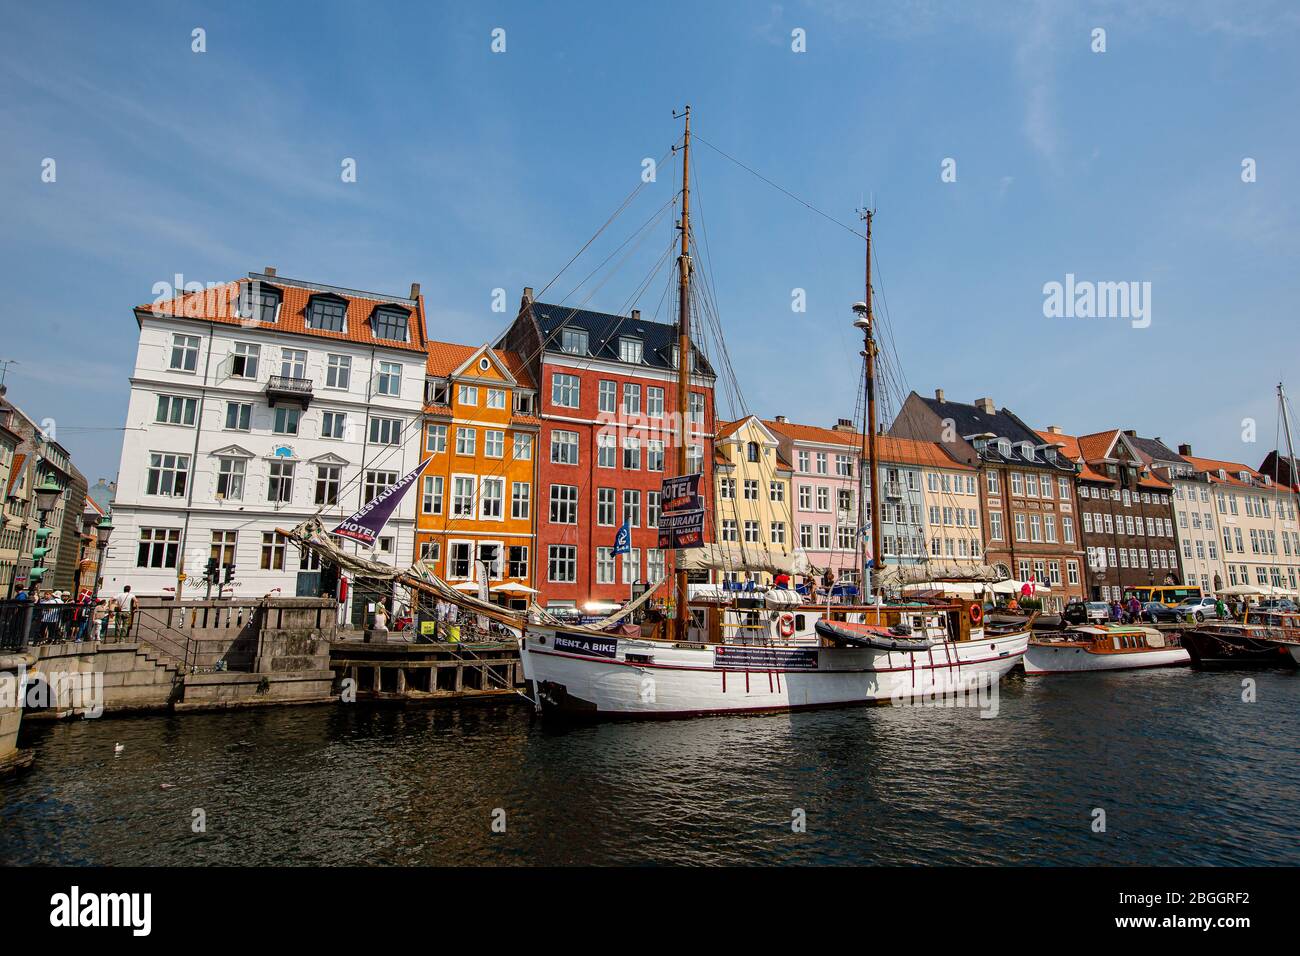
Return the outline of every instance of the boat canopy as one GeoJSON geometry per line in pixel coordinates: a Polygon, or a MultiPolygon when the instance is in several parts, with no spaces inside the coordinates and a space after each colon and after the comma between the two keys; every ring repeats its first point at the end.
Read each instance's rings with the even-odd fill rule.
{"type": "Polygon", "coordinates": [[[703,547],[686,550],[682,565],[686,570],[701,571],[711,570],[740,572],[749,571],[773,573],[798,573],[796,553],[756,547],[739,548],[716,544],[707,544],[703,547]]]}
{"type": "Polygon", "coordinates": [[[878,580],[883,586],[898,587],[919,584],[931,584],[936,587],[942,587],[941,582],[978,582],[991,583],[1004,580],[1005,576],[993,565],[966,565],[937,562],[927,562],[919,565],[903,566],[887,566],[878,573],[878,580]]]}

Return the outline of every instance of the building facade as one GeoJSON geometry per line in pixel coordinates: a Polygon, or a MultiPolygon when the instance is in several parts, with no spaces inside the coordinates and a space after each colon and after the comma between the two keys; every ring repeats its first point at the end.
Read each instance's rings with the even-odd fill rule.
{"type": "MultiPolygon", "coordinates": [[[[714,448],[714,523],[720,552],[735,556],[739,570],[724,570],[721,577],[732,581],[745,580],[746,552],[765,552],[792,560],[795,548],[791,507],[791,464],[783,455],[779,436],[754,415],[731,422],[719,422],[714,448]]],[[[753,572],[750,578],[759,583],[770,583],[771,573],[753,572]]]]}
{"type": "Polygon", "coordinates": [[[1050,592],[1041,594],[1044,610],[1060,610],[1068,601],[1083,599],[1083,550],[1078,531],[1078,504],[1075,487],[1079,468],[1008,409],[998,409],[990,398],[981,398],[970,404],[947,400],[941,389],[930,399],[911,392],[890,429],[890,434],[938,443],[952,459],[978,469],[986,564],[1000,565],[1003,573],[1018,580],[1049,584],[1050,592]]]}
{"type": "Polygon", "coordinates": [[[432,341],[429,346],[422,454],[430,460],[419,480],[415,558],[425,561],[435,574],[454,584],[475,579],[487,585],[489,599],[508,607],[526,608],[535,573],[536,523],[535,479],[540,421],[536,414],[536,388],[517,353],[432,341]]]}
{"type": "MultiPolygon", "coordinates": [[[[647,321],[635,310],[629,315],[617,315],[533,301],[532,289],[525,289],[517,319],[494,347],[518,354],[538,388],[540,420],[537,474],[537,569],[534,578],[540,601],[547,608],[602,612],[627,599],[638,583],[654,582],[673,571],[673,553],[658,549],[659,502],[663,477],[676,473],[675,458],[681,441],[687,443],[688,473],[701,473],[700,494],[707,497],[713,484],[714,372],[701,352],[693,352],[688,410],[678,410],[676,326],[647,321]],[[617,531],[625,522],[630,528],[631,550],[616,559],[613,553],[617,531]]],[[[706,516],[705,539],[713,539],[711,516],[706,516]]]]}
{"type": "Polygon", "coordinates": [[[80,522],[86,491],[85,479],[73,465],[68,450],[53,437],[53,423],[38,423],[6,398],[0,396],[0,416],[4,421],[4,431],[18,438],[11,453],[4,506],[4,528],[0,543],[0,553],[12,562],[1,594],[15,593],[28,583],[40,516],[35,506],[34,489],[51,479],[62,489],[54,508],[44,518],[49,533],[44,542],[47,551],[43,559],[44,574],[40,588],[71,592],[77,580],[80,522]]]}
{"type": "Polygon", "coordinates": [[[1180,570],[1171,485],[1157,476],[1141,451],[1133,444],[1134,434],[1116,429],[1077,437],[1064,434],[1059,427],[1051,426],[1039,433],[1043,440],[1079,466],[1077,490],[1080,529],[1086,556],[1087,596],[1093,600],[1123,600],[1131,587],[1180,583],[1180,570]]]}
{"type": "MultiPolygon", "coordinates": [[[[861,468],[861,436],[849,421],[841,420],[832,428],[793,423],[783,416],[762,422],[779,440],[779,455],[791,463],[791,523],[795,547],[801,551],[814,571],[831,570],[837,581],[852,584],[860,580],[859,521],[858,506],[861,468]]],[[[898,528],[891,526],[891,536],[903,537],[898,528]]],[[[918,485],[915,503],[919,511],[921,502],[918,485]]]]}
{"type": "MultiPolygon", "coordinates": [[[[335,593],[333,581],[323,581],[319,559],[301,555],[276,532],[317,515],[328,530],[419,465],[427,359],[423,301],[415,284],[409,297],[368,293],[282,277],[269,267],[244,279],[135,308],[139,338],[113,513],[113,545],[105,563],[104,588],[116,594],[128,583],[137,594],[203,597],[209,591],[202,572],[210,557],[233,579],[220,592],[237,597],[259,596],[274,590],[287,594],[335,593]]],[[[403,567],[414,552],[416,493],[405,495],[368,558],[403,567]]],[[[360,623],[385,586],[349,581],[346,599],[353,623],[360,623]]]]}
{"type": "MultiPolygon", "coordinates": [[[[1251,585],[1269,593],[1274,590],[1300,594],[1300,536],[1295,499],[1291,489],[1243,463],[1193,456],[1189,445],[1181,445],[1178,452],[1191,469],[1191,474],[1204,480],[1204,489],[1210,497],[1219,531],[1228,586],[1251,585]]],[[[1203,508],[1209,508],[1210,502],[1199,502],[1203,508]]]]}

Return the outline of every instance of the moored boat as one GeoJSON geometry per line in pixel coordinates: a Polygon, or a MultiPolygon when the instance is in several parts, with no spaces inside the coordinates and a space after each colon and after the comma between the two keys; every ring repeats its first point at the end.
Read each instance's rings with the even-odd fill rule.
{"type": "Polygon", "coordinates": [[[1009,672],[1021,659],[1029,640],[1029,632],[986,633],[962,604],[932,606],[810,606],[768,611],[755,643],[725,640],[720,633],[727,611],[720,607],[692,608],[694,619],[705,618],[703,640],[678,641],[529,625],[522,641],[525,677],[534,683],[543,712],[578,717],[680,717],[878,704],[986,688],[1009,672]],[[786,628],[787,615],[794,618],[798,629],[787,638],[771,637],[786,628]]]}
{"type": "Polygon", "coordinates": [[[1031,675],[1139,669],[1186,664],[1191,660],[1188,650],[1180,645],[1177,637],[1150,627],[1102,624],[1080,626],[1050,635],[1035,634],[1030,641],[1023,660],[1025,673],[1031,675]]]}
{"type": "Polygon", "coordinates": [[[1289,639],[1282,629],[1247,623],[1214,623],[1183,631],[1182,641],[1191,656],[1192,663],[1199,667],[1294,667],[1300,664],[1300,656],[1296,652],[1300,645],[1300,640],[1289,639]]]}

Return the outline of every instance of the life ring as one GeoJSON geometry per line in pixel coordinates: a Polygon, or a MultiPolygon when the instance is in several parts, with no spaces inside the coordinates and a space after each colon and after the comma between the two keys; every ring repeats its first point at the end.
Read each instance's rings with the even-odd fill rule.
{"type": "Polygon", "coordinates": [[[982,604],[974,603],[969,606],[969,616],[973,625],[977,625],[981,624],[984,614],[982,604]]]}
{"type": "Polygon", "coordinates": [[[779,632],[782,637],[788,638],[793,636],[795,632],[795,619],[793,614],[787,612],[780,615],[778,622],[779,632]]]}

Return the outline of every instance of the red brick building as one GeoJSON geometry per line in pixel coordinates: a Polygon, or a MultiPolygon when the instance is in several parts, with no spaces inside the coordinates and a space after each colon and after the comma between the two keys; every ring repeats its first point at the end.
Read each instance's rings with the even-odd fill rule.
{"type": "MultiPolygon", "coordinates": [[[[659,495],[663,478],[676,472],[677,432],[677,337],[675,325],[645,321],[636,310],[626,317],[533,301],[532,289],[525,289],[518,318],[496,345],[519,354],[539,388],[540,431],[537,450],[537,557],[535,583],[542,606],[595,611],[627,599],[635,583],[651,582],[673,570],[673,553],[658,550],[659,495]],[[615,535],[625,520],[630,524],[632,553],[614,558],[615,535]]],[[[713,478],[714,374],[703,354],[695,353],[687,429],[691,471],[702,471],[701,494],[709,501],[713,478]]],[[[712,540],[712,524],[706,521],[706,539],[712,540]]]]}

